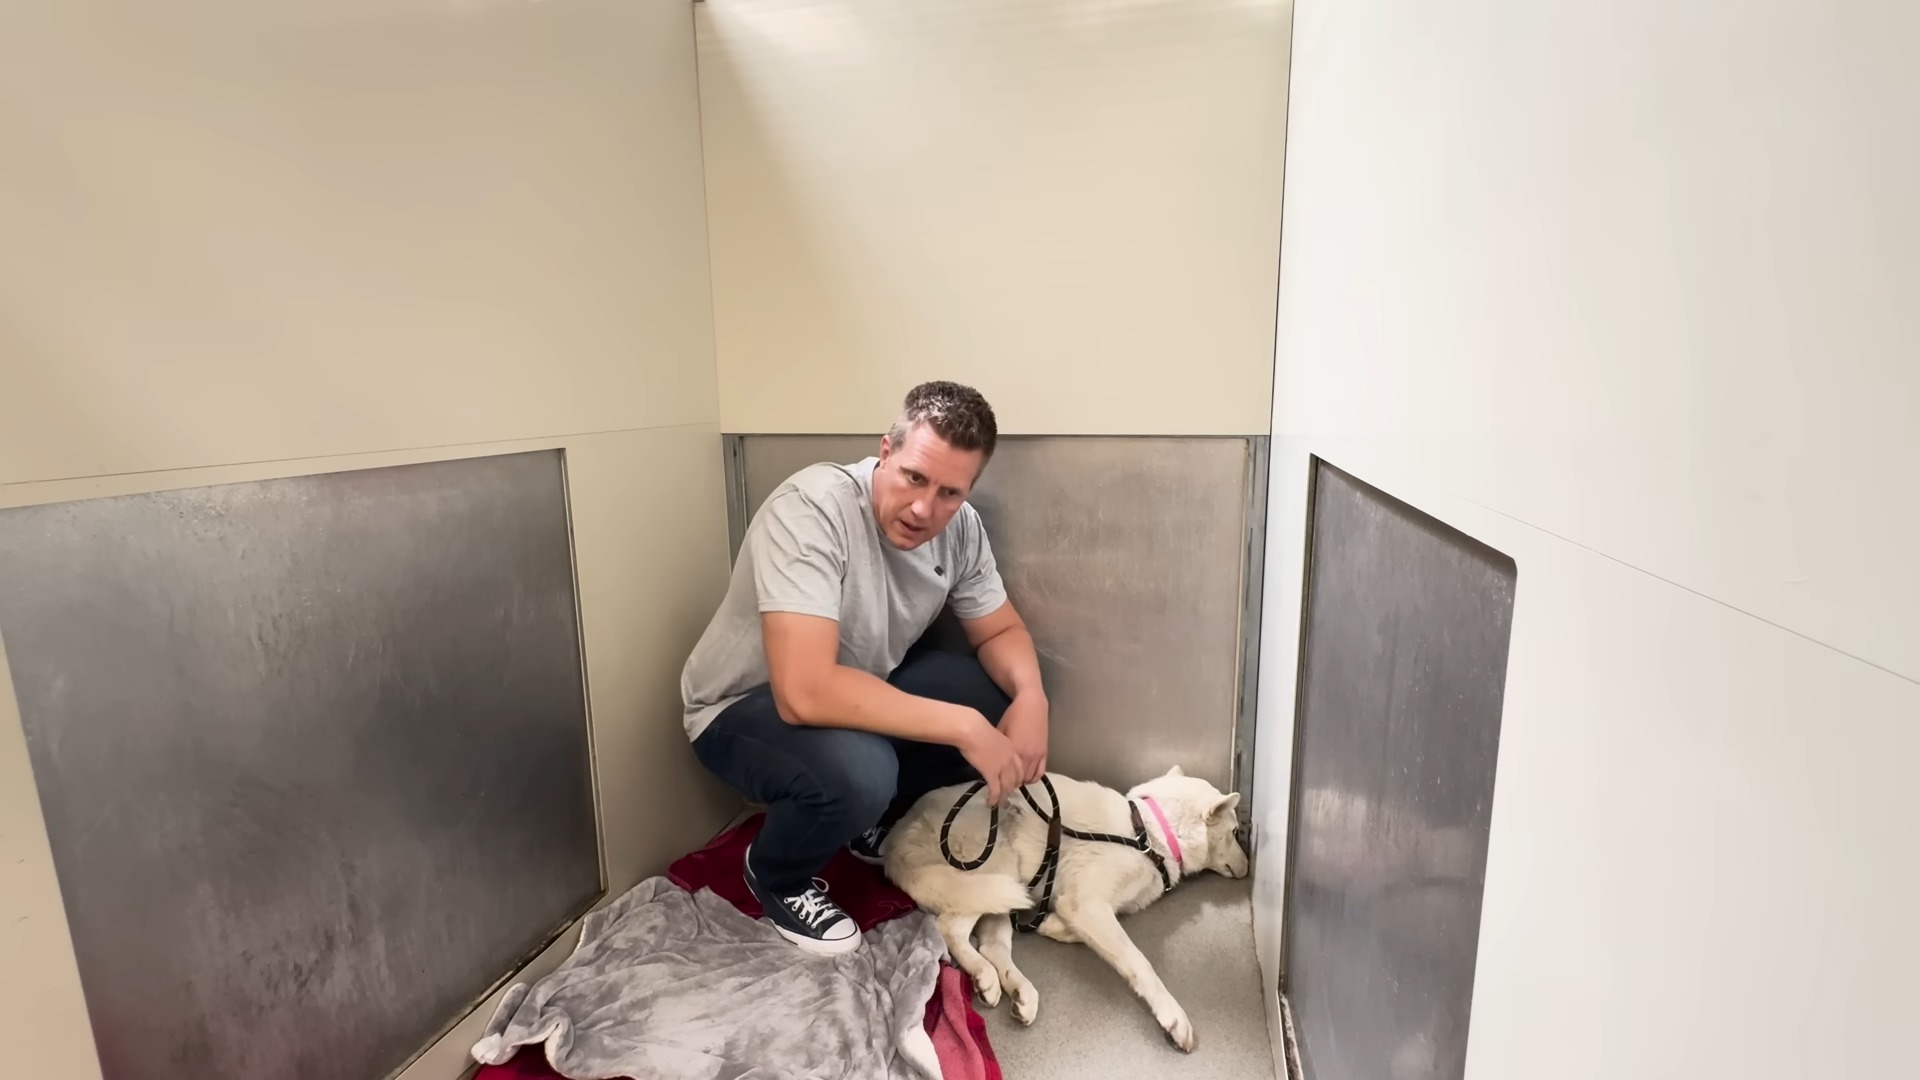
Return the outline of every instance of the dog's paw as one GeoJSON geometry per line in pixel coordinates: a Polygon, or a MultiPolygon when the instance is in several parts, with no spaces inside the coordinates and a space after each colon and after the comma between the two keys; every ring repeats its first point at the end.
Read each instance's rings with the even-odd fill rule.
{"type": "Polygon", "coordinates": [[[1031,1026],[1037,1017],[1038,1005],[1038,997],[1037,990],[1031,982],[1022,978],[1008,983],[1008,993],[1013,1002],[1015,1018],[1024,1026],[1031,1026]]]}
{"type": "Polygon", "coordinates": [[[1168,1015],[1161,1017],[1160,1021],[1171,1044],[1183,1052],[1190,1053],[1194,1050],[1196,1043],[1196,1036],[1190,1020],[1182,1009],[1175,1007],[1168,1015]]]}
{"type": "Polygon", "coordinates": [[[976,995],[986,1008],[995,1008],[1002,998],[1002,986],[997,974],[990,969],[984,973],[974,977],[974,987],[976,995]]]}

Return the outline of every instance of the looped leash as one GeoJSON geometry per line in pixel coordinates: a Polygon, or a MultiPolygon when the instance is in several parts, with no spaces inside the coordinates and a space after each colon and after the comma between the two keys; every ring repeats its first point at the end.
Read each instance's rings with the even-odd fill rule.
{"type": "MultiPolygon", "coordinates": [[[[1040,778],[1052,808],[1051,812],[1043,810],[1027,785],[1019,791],[1033,812],[1048,825],[1047,846],[1041,864],[1027,884],[1028,891],[1041,889],[1039,903],[1027,912],[1013,917],[1014,928],[1027,933],[1035,932],[1051,912],[1063,836],[1083,841],[1111,843],[1145,853],[1160,875],[1164,891],[1172,891],[1175,883],[1164,858],[1152,848],[1139,803],[1128,799],[1134,835],[1130,837],[1076,830],[1063,825],[1059,796],[1049,776],[1040,778]]],[[[968,802],[986,786],[985,781],[975,782],[961,795],[944,819],[940,832],[940,847],[943,858],[955,869],[968,873],[985,864],[997,847],[1000,807],[991,807],[987,839],[980,854],[972,860],[957,859],[951,850],[950,833],[954,822],[968,802]]],[[[1175,859],[1180,859],[1178,841],[1158,805],[1148,800],[1151,810],[1160,825],[1175,859]]]]}

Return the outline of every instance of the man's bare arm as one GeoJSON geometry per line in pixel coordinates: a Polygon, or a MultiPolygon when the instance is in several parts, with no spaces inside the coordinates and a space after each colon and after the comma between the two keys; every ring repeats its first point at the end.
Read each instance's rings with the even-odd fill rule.
{"type": "Polygon", "coordinates": [[[774,700],[781,718],[791,725],[841,727],[925,742],[959,746],[987,723],[977,710],[908,694],[865,672],[838,664],[838,623],[828,618],[784,612],[769,612],[760,617],[774,700]]]}
{"type": "Polygon", "coordinates": [[[922,742],[956,747],[988,784],[990,803],[995,805],[1021,782],[1022,764],[1011,743],[978,710],[905,693],[879,678],[838,663],[838,623],[831,619],[793,613],[774,612],[761,615],[763,640],[776,708],[782,719],[791,725],[846,728],[922,742]]]}
{"type": "Polygon", "coordinates": [[[1011,698],[1017,699],[1025,695],[1044,697],[1036,646],[1022,618],[1009,599],[988,616],[961,622],[979,661],[996,684],[1011,698]]]}

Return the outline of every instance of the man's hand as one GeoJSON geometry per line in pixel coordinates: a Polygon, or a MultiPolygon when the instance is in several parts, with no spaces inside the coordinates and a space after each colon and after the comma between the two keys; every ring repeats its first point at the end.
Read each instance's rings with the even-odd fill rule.
{"type": "Polygon", "coordinates": [[[988,675],[1012,700],[999,725],[1019,757],[1020,785],[1037,782],[1046,774],[1049,730],[1049,705],[1042,686],[1037,652],[1030,633],[1010,600],[985,617],[963,621],[969,640],[988,675]]]}
{"type": "Polygon", "coordinates": [[[1022,762],[1010,739],[976,712],[977,725],[972,726],[956,745],[966,759],[987,783],[989,805],[997,806],[1005,796],[1020,787],[1022,782],[1022,762]]]}
{"type": "Polygon", "coordinates": [[[1019,759],[1022,785],[1037,782],[1046,773],[1049,732],[1049,705],[1044,695],[1037,692],[1029,692],[1016,695],[1002,718],[1000,730],[1008,739],[1019,759]]]}

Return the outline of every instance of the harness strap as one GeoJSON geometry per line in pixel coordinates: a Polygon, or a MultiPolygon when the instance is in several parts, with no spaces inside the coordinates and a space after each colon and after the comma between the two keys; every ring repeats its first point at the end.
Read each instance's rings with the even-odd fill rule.
{"type": "MultiPolygon", "coordinates": [[[[1015,928],[1028,933],[1036,931],[1052,911],[1062,838],[1067,837],[1086,842],[1104,842],[1130,848],[1145,854],[1161,877],[1164,891],[1171,891],[1175,884],[1164,857],[1154,850],[1138,803],[1129,798],[1128,803],[1134,835],[1130,837],[1076,830],[1064,825],[1058,794],[1049,776],[1043,775],[1041,780],[1052,808],[1051,813],[1042,809],[1027,785],[1019,790],[1034,814],[1048,824],[1047,845],[1040,864],[1027,886],[1029,891],[1040,890],[1039,902],[1034,908],[1013,918],[1015,928]]],[[[951,867],[968,873],[985,864],[997,847],[1000,807],[990,808],[988,836],[980,854],[972,860],[960,860],[953,855],[950,839],[951,828],[964,806],[987,785],[983,780],[970,786],[959,798],[944,819],[940,832],[941,854],[951,867]]],[[[1177,843],[1169,832],[1169,845],[1177,843]]]]}

